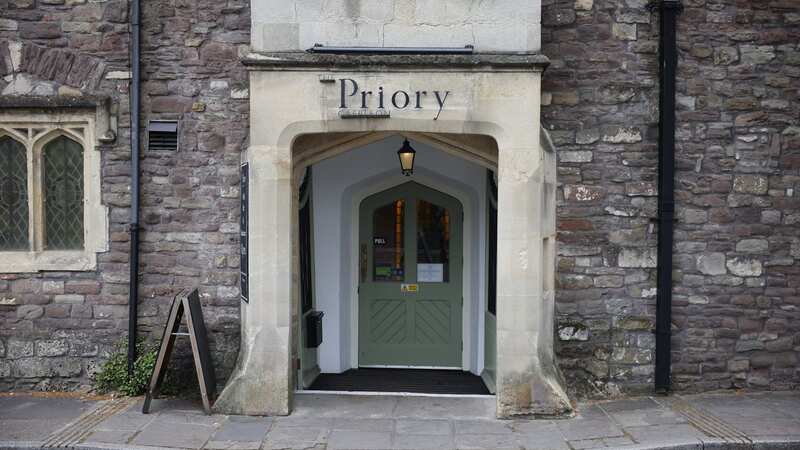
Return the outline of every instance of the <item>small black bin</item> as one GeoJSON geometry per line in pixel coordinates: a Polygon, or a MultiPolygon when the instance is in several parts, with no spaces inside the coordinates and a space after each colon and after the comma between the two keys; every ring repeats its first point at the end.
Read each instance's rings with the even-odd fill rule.
{"type": "Polygon", "coordinates": [[[306,341],[305,346],[308,348],[317,348],[322,343],[323,339],[322,319],[325,313],[321,311],[310,311],[306,317],[306,341]]]}

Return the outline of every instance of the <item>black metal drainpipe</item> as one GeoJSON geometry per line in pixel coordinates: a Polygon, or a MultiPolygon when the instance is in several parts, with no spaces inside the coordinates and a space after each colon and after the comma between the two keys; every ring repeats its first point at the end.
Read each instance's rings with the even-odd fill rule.
{"type": "Polygon", "coordinates": [[[128,373],[132,375],[136,356],[136,345],[138,302],[139,242],[139,179],[140,119],[139,115],[140,109],[140,0],[131,0],[131,71],[132,79],[130,88],[131,152],[131,165],[130,169],[131,185],[131,203],[129,228],[130,238],[130,249],[129,266],[130,270],[129,289],[128,361],[128,373]]]}
{"type": "Polygon", "coordinates": [[[660,77],[659,120],[659,150],[658,171],[659,175],[658,198],[658,242],[657,275],[656,346],[655,377],[655,391],[664,394],[670,391],[671,377],[671,326],[673,234],[674,208],[674,160],[675,138],[675,77],[677,62],[676,24],[678,15],[682,7],[680,0],[662,0],[658,6],[660,11],[660,48],[659,55],[660,77]]]}

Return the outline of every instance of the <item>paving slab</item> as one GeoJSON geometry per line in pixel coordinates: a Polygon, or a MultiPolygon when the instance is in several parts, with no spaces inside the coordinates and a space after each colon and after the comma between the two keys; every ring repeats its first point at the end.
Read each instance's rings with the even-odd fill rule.
{"type": "Polygon", "coordinates": [[[274,421],[270,418],[262,417],[230,416],[228,420],[221,425],[212,436],[211,440],[220,442],[225,441],[234,441],[257,442],[262,441],[274,421]]]}
{"type": "Polygon", "coordinates": [[[597,406],[620,427],[676,424],[688,422],[686,418],[680,414],[659,403],[651,397],[643,398],[599,403],[597,406]]]}
{"type": "Polygon", "coordinates": [[[276,422],[266,436],[262,446],[268,449],[293,449],[297,448],[304,449],[327,443],[330,428],[310,427],[279,427],[276,422]]]}
{"type": "Polygon", "coordinates": [[[331,429],[333,424],[334,419],[326,417],[300,417],[292,415],[290,416],[276,417],[273,421],[271,429],[272,430],[291,428],[318,428],[331,429]]]}
{"type": "Polygon", "coordinates": [[[136,433],[136,430],[96,430],[90,434],[86,439],[86,441],[98,443],[119,444],[128,444],[136,433]]]}
{"type": "Polygon", "coordinates": [[[462,450],[477,450],[490,449],[494,450],[517,449],[521,447],[518,437],[512,434],[457,434],[455,437],[455,444],[457,449],[462,450]]]}
{"type": "Polygon", "coordinates": [[[532,434],[540,436],[549,435],[556,436],[560,438],[562,435],[560,431],[554,422],[545,420],[518,420],[513,422],[512,428],[515,432],[523,434],[532,434]]]}
{"type": "Polygon", "coordinates": [[[532,450],[570,450],[568,444],[561,435],[561,434],[556,431],[551,431],[553,432],[534,434],[526,434],[516,435],[517,441],[521,448],[532,450]]]}
{"type": "Polygon", "coordinates": [[[455,434],[509,434],[513,433],[513,428],[514,423],[509,421],[487,420],[462,420],[454,420],[454,430],[455,434]]]}
{"type": "Polygon", "coordinates": [[[609,419],[602,420],[600,419],[589,419],[585,420],[565,421],[557,421],[556,424],[559,430],[568,441],[612,437],[620,437],[624,435],[622,429],[615,424],[609,419]]]}
{"type": "Polygon", "coordinates": [[[655,409],[613,412],[608,414],[618,426],[625,427],[637,426],[660,425],[666,425],[687,423],[687,419],[675,411],[663,409],[655,409]]]}
{"type": "Polygon", "coordinates": [[[596,406],[608,413],[623,412],[658,409],[663,407],[653,399],[649,397],[645,397],[643,398],[629,399],[601,402],[596,406]]]}
{"type": "MultiPolygon", "coordinates": [[[[203,406],[199,399],[186,399],[167,397],[152,399],[151,402],[149,412],[151,414],[157,414],[163,412],[167,412],[171,413],[182,412],[204,414],[203,406]]],[[[130,411],[135,411],[142,412],[143,397],[127,410],[130,411]]]]}
{"type": "Polygon", "coordinates": [[[587,420],[605,420],[608,418],[608,414],[601,408],[599,404],[585,403],[579,403],[575,409],[574,416],[570,417],[557,419],[557,421],[587,420]]]}
{"type": "Polygon", "coordinates": [[[635,427],[625,427],[625,434],[640,444],[657,445],[663,445],[668,443],[677,444],[681,444],[702,445],[703,439],[709,439],[701,431],[688,424],[674,424],[672,425],[655,425],[635,427]]]}
{"type": "Polygon", "coordinates": [[[392,416],[398,401],[398,397],[390,396],[339,395],[338,395],[297,394],[294,399],[294,409],[291,416],[303,417],[307,416],[336,418],[340,417],[365,418],[388,418],[392,416]]]}
{"type": "Polygon", "coordinates": [[[396,449],[423,450],[451,450],[455,449],[455,443],[453,437],[449,434],[395,434],[393,439],[392,448],[396,449]]]}
{"type": "Polygon", "coordinates": [[[599,438],[594,438],[596,439],[576,440],[569,441],[569,445],[572,449],[579,450],[593,449],[602,448],[606,448],[606,445],[603,439],[599,438]]]}
{"type": "Polygon", "coordinates": [[[91,400],[73,397],[63,397],[20,395],[0,395],[0,441],[43,441],[51,433],[65,426],[96,406],[99,402],[91,400]]]}
{"type": "Polygon", "coordinates": [[[142,429],[131,442],[131,444],[143,446],[154,446],[180,448],[201,448],[209,439],[216,429],[211,426],[188,423],[172,423],[159,421],[155,421],[142,429]]]}
{"type": "Polygon", "coordinates": [[[171,424],[186,424],[210,426],[217,427],[224,421],[224,416],[216,415],[207,415],[203,413],[195,412],[162,412],[157,416],[159,422],[171,424]]]}
{"type": "Polygon", "coordinates": [[[328,438],[327,449],[334,450],[371,450],[392,449],[392,434],[389,432],[363,431],[345,430],[333,430],[328,438]]]}
{"type": "Polygon", "coordinates": [[[141,429],[154,420],[156,416],[152,415],[145,415],[138,412],[126,412],[124,413],[118,414],[102,421],[94,428],[104,430],[135,431],[141,429]]]}
{"type": "Polygon", "coordinates": [[[331,425],[332,430],[372,431],[377,432],[386,432],[391,433],[394,429],[394,425],[395,423],[393,419],[385,418],[378,419],[372,418],[336,418],[331,425]]]}
{"type": "Polygon", "coordinates": [[[60,420],[42,420],[35,423],[29,420],[0,420],[0,441],[34,441],[38,442],[44,440],[49,433],[43,433],[42,430],[50,430],[55,431],[63,426],[68,422],[60,420]]]}
{"type": "Polygon", "coordinates": [[[631,438],[626,436],[627,437],[611,438],[604,438],[603,441],[607,448],[615,448],[634,445],[635,443],[631,438]]]}
{"type": "Polygon", "coordinates": [[[440,419],[402,419],[395,419],[395,433],[399,435],[407,434],[424,435],[451,435],[453,431],[452,421],[440,419]]]}
{"type": "Polygon", "coordinates": [[[394,417],[417,418],[458,419],[474,419],[478,418],[489,419],[494,419],[496,414],[496,399],[490,396],[482,397],[469,397],[465,398],[447,397],[408,396],[406,397],[399,397],[393,415],[394,417]]]}
{"type": "Polygon", "coordinates": [[[204,449],[211,450],[257,450],[261,448],[261,441],[222,441],[210,440],[204,447],[204,449]]]}

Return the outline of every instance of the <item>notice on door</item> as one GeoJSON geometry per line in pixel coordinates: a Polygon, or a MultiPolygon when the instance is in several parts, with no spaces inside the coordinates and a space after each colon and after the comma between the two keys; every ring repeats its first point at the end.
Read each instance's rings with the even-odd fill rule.
{"type": "Polygon", "coordinates": [[[443,264],[417,264],[417,282],[443,282],[443,272],[444,274],[443,264]]]}
{"type": "Polygon", "coordinates": [[[418,292],[418,285],[416,284],[412,284],[402,283],[401,286],[401,292],[404,293],[414,293],[418,292]]]}

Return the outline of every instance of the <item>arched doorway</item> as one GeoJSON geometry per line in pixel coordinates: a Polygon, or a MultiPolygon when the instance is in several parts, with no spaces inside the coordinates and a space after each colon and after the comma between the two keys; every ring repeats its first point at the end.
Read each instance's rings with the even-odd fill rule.
{"type": "MultiPolygon", "coordinates": [[[[425,192],[436,192],[456,202],[461,213],[454,213],[463,236],[458,248],[463,274],[459,288],[463,302],[461,349],[461,364],[426,364],[425,367],[451,367],[473,374],[479,385],[484,363],[483,314],[486,302],[486,275],[483,271],[486,267],[486,199],[484,182],[487,167],[468,160],[457,154],[412,138],[411,142],[417,153],[413,176],[404,176],[400,170],[396,152],[408,135],[404,133],[392,133],[383,138],[318,161],[311,166],[314,233],[310,240],[314,242],[314,309],[324,313],[323,330],[324,339],[317,351],[318,368],[314,369],[314,358],[305,347],[300,354],[303,374],[296,388],[323,389],[332,383],[311,383],[321,371],[324,378],[364,366],[359,361],[359,301],[361,258],[359,219],[364,201],[381,193],[398,189],[410,181],[425,192]]],[[[302,184],[306,185],[310,172],[306,170],[302,184]]],[[[368,365],[392,366],[413,364],[373,364],[368,365]]],[[[300,338],[305,324],[300,318],[300,338]]],[[[299,239],[301,245],[308,239],[301,235],[299,239]]],[[[406,283],[415,284],[416,279],[406,283]]]]}
{"type": "Polygon", "coordinates": [[[570,409],[553,357],[553,283],[555,256],[555,156],[541,147],[539,126],[539,82],[541,67],[537,61],[497,62],[490,66],[467,65],[461,69],[436,72],[436,63],[416,57],[414,66],[376,68],[374,59],[368,64],[343,67],[331,57],[316,66],[281,58],[250,62],[259,68],[251,72],[251,140],[245,157],[250,166],[250,303],[242,305],[242,344],[237,368],[217,402],[218,411],[251,414],[288,414],[291,409],[291,397],[296,381],[299,319],[297,193],[302,172],[310,164],[394,133],[431,142],[465,158],[496,164],[498,169],[496,382],[498,416],[506,417],[518,414],[557,414],[570,409]],[[424,109],[402,108],[388,112],[363,111],[358,114],[340,110],[336,79],[358,80],[360,86],[376,84],[410,92],[421,82],[449,93],[449,102],[432,115],[424,109]],[[477,142],[491,142],[495,157],[488,159],[477,142]]]}

